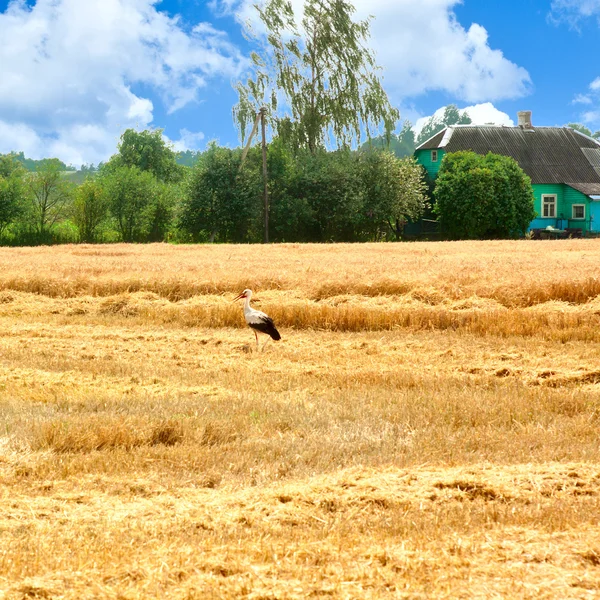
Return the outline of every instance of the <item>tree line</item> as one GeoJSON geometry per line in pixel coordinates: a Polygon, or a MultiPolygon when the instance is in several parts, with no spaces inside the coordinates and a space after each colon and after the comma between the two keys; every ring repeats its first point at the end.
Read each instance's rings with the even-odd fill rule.
{"type": "MultiPolygon", "coordinates": [[[[178,156],[165,141],[160,130],[138,132],[128,128],[121,137],[117,153],[96,169],[88,169],[85,180],[76,186],[56,159],[41,161],[35,172],[28,172],[14,154],[0,155],[0,243],[18,245],[83,242],[94,243],[110,242],[259,243],[264,237],[262,154],[259,147],[252,147],[242,165],[242,150],[210,144],[206,150],[197,154],[192,168],[177,163],[178,156]]],[[[399,158],[391,152],[372,147],[352,152],[346,149],[331,151],[290,148],[281,138],[274,138],[268,145],[269,238],[275,242],[345,242],[401,240],[406,222],[416,222],[425,212],[440,221],[442,236],[450,239],[510,237],[524,233],[534,216],[531,182],[513,159],[497,155],[479,156],[469,151],[445,155],[433,193],[426,183],[423,168],[412,158],[399,158]]]]}
{"type": "MultiPolygon", "coordinates": [[[[42,244],[68,242],[225,242],[248,243],[261,241],[263,236],[262,156],[258,147],[251,148],[242,167],[241,151],[212,144],[203,152],[197,153],[192,168],[177,163],[178,155],[164,140],[160,130],[136,131],[128,128],[121,137],[117,153],[97,168],[87,169],[85,181],[78,185],[74,184],[58,159],[41,160],[34,171],[27,171],[15,154],[0,155],[0,242],[4,244],[42,244]]],[[[267,155],[270,222],[270,239],[274,241],[356,241],[400,239],[405,221],[419,219],[427,204],[426,189],[421,169],[412,158],[400,159],[391,153],[377,150],[353,151],[342,149],[336,151],[292,149],[278,137],[269,142],[267,155]]]]}

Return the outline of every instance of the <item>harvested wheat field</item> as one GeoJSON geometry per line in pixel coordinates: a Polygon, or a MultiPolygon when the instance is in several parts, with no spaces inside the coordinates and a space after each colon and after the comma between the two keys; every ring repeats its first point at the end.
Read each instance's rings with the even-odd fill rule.
{"type": "Polygon", "coordinates": [[[346,245],[215,246],[67,246],[50,248],[0,249],[0,598],[88,599],[499,598],[600,598],[600,240],[570,240],[346,245]],[[274,317],[283,339],[258,351],[235,297],[245,287],[254,289],[257,307],[274,317]]]}

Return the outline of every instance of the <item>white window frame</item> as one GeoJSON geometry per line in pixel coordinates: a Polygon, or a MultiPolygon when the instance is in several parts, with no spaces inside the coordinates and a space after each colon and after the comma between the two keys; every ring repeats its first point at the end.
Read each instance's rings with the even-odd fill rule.
{"type": "Polygon", "coordinates": [[[541,194],[541,218],[556,219],[557,217],[557,194],[541,194]],[[553,215],[548,215],[544,214],[545,206],[553,206],[553,215]],[[551,203],[550,202],[546,203],[545,200],[547,198],[551,198],[553,199],[551,203]]]}
{"type": "Polygon", "coordinates": [[[438,150],[431,150],[431,162],[434,163],[438,162],[438,150]]]}
{"type": "Polygon", "coordinates": [[[584,204],[573,204],[572,207],[572,220],[585,220],[586,218],[586,205],[584,204]],[[575,210],[576,206],[578,208],[582,208],[583,210],[583,216],[581,217],[576,217],[575,214],[575,210]]]}

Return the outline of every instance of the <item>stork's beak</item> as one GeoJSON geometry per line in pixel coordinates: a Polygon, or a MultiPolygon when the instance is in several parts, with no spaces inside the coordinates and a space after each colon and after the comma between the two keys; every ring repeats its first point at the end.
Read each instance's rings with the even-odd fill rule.
{"type": "Polygon", "coordinates": [[[244,292],[243,292],[237,296],[233,301],[234,302],[238,300],[246,297],[244,292]]]}

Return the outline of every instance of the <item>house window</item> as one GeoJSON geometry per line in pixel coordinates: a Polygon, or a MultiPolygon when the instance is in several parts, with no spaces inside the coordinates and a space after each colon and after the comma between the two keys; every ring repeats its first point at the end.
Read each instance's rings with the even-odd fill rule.
{"type": "Polygon", "coordinates": [[[585,205],[583,204],[576,204],[572,205],[572,219],[575,220],[584,220],[585,218],[585,205]]]}
{"type": "Polygon", "coordinates": [[[436,150],[432,150],[431,153],[431,161],[434,163],[438,161],[438,151],[436,150]]]}
{"type": "Polygon", "coordinates": [[[542,196],[542,218],[556,218],[556,208],[557,198],[556,194],[546,194],[542,196]]]}

